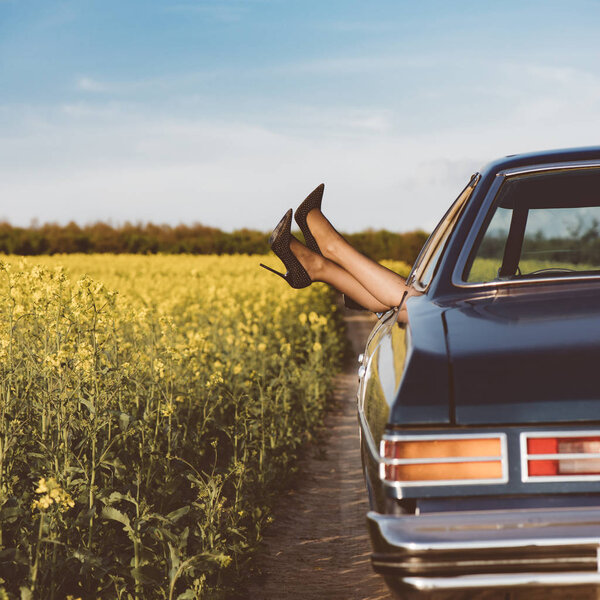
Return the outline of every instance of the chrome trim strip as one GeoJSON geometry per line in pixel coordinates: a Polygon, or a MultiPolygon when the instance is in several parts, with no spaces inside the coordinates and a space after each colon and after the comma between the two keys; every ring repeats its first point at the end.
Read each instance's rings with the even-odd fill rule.
{"type": "Polygon", "coordinates": [[[600,279],[600,275],[572,275],[559,277],[527,278],[516,280],[505,281],[475,282],[469,283],[462,280],[461,275],[473,247],[474,241],[489,210],[494,201],[501,186],[507,178],[540,172],[600,168],[600,162],[596,160],[562,163],[543,164],[504,170],[497,173],[477,216],[476,217],[458,258],[452,274],[451,281],[454,286],[461,289],[477,289],[504,288],[508,286],[528,285],[534,283],[546,283],[571,281],[594,281],[600,279]]]}
{"type": "Polygon", "coordinates": [[[505,176],[510,177],[536,173],[539,172],[557,171],[589,168],[590,169],[600,167],[600,161],[597,160],[577,161],[558,163],[551,163],[522,167],[517,167],[498,172],[497,176],[505,176]]]}
{"type": "Polygon", "coordinates": [[[456,281],[453,279],[452,283],[457,287],[465,289],[479,289],[502,288],[509,286],[516,286],[534,283],[546,283],[572,281],[578,282],[592,280],[592,281],[600,279],[600,275],[589,275],[572,275],[560,277],[529,278],[525,278],[517,280],[505,281],[496,281],[476,283],[468,283],[460,281],[456,281]]]}
{"type": "Polygon", "coordinates": [[[553,453],[551,454],[534,454],[528,455],[528,460],[540,460],[583,459],[596,459],[600,458],[600,453],[553,453]]]}
{"type": "Polygon", "coordinates": [[[595,553],[593,556],[559,557],[535,558],[536,557],[514,559],[505,557],[494,559],[470,560],[453,559],[450,561],[441,561],[419,559],[418,562],[410,559],[403,561],[379,560],[373,556],[371,563],[375,567],[389,568],[396,569],[408,569],[418,567],[421,569],[452,567],[463,567],[502,566],[517,566],[526,564],[545,565],[570,564],[568,563],[597,565],[597,558],[595,553]]]}
{"type": "Polygon", "coordinates": [[[436,458],[410,459],[387,458],[383,457],[380,458],[380,462],[384,464],[393,466],[398,465],[427,464],[447,464],[466,463],[489,462],[500,462],[502,457],[497,455],[497,456],[458,457],[436,458]]]}
{"type": "Polygon", "coordinates": [[[552,438],[557,438],[600,437],[600,430],[572,430],[556,432],[551,431],[521,432],[519,437],[521,470],[521,480],[526,483],[563,482],[581,482],[600,481],[600,474],[596,475],[578,475],[530,476],[528,470],[528,461],[533,460],[567,460],[572,459],[583,460],[600,459],[600,453],[538,454],[529,454],[527,450],[527,439],[552,438]]]}
{"type": "Polygon", "coordinates": [[[429,487],[452,486],[476,486],[481,485],[504,484],[508,482],[508,479],[503,476],[502,478],[492,479],[465,479],[437,480],[431,481],[427,480],[407,481],[395,481],[382,478],[382,481],[385,485],[399,490],[403,488],[414,487],[429,487]]]}
{"type": "MultiPolygon", "coordinates": [[[[593,537],[565,538],[535,538],[535,527],[531,526],[531,537],[519,539],[477,540],[462,540],[454,542],[433,542],[429,543],[415,542],[409,542],[410,551],[426,552],[431,551],[468,551],[525,548],[536,547],[542,548],[557,547],[566,547],[589,546],[598,547],[600,540],[598,536],[593,537]]],[[[497,524],[484,528],[480,525],[480,531],[502,531],[497,524]]],[[[383,534],[388,543],[393,544],[393,540],[383,534]]]]}
{"type": "Polygon", "coordinates": [[[554,431],[550,430],[540,431],[539,430],[526,432],[521,432],[531,438],[545,438],[552,437],[550,438],[563,437],[600,437],[600,429],[587,430],[579,429],[577,430],[564,430],[554,431]]]}
{"type": "MultiPolygon", "coordinates": [[[[494,432],[496,431],[488,433],[465,433],[433,434],[427,434],[421,435],[417,434],[385,433],[382,437],[383,440],[390,441],[420,441],[424,440],[429,441],[433,440],[458,439],[481,439],[502,438],[506,438],[506,434],[502,432],[494,432]]],[[[549,436],[541,436],[545,438],[549,436]]]]}
{"type": "Polygon", "coordinates": [[[591,573],[575,572],[573,573],[530,573],[487,575],[474,575],[455,577],[408,577],[402,578],[402,582],[411,588],[422,591],[509,587],[563,586],[600,585],[600,573],[591,573]]]}
{"type": "Polygon", "coordinates": [[[380,445],[380,450],[378,454],[380,479],[386,485],[396,488],[410,487],[472,485],[504,484],[508,482],[508,461],[507,438],[506,433],[496,432],[481,434],[443,434],[407,435],[388,433],[383,435],[380,445]],[[383,456],[383,442],[388,441],[428,441],[457,440],[462,439],[500,439],[500,455],[491,457],[444,457],[429,459],[391,459],[383,456]],[[404,464],[438,464],[467,463],[469,462],[500,462],[502,467],[502,476],[498,478],[480,479],[419,480],[413,481],[398,481],[385,479],[385,465],[404,464]]]}

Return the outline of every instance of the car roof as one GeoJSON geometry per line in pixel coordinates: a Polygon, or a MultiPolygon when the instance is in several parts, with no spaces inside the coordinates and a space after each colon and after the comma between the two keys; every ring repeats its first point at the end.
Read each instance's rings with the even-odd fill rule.
{"type": "Polygon", "coordinates": [[[591,147],[569,148],[517,154],[507,156],[489,163],[481,170],[482,174],[492,174],[509,169],[534,165],[596,160],[600,160],[600,146],[593,146],[591,147]]]}

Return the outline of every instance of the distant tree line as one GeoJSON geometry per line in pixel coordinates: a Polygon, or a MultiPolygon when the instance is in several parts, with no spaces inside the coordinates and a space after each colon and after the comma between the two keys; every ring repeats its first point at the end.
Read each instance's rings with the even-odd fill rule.
{"type": "MultiPolygon", "coordinates": [[[[175,254],[181,253],[200,254],[266,254],[269,250],[267,233],[246,228],[229,232],[199,224],[177,226],[127,223],[116,227],[102,222],[81,226],[72,222],[66,225],[52,223],[24,228],[0,222],[0,253],[22,255],[35,255],[65,253],[131,253],[152,254],[156,253],[175,254]]],[[[344,235],[359,251],[377,260],[388,258],[413,263],[427,236],[423,231],[396,233],[385,231],[368,230],[363,232],[344,235]]]]}
{"type": "MultiPolygon", "coordinates": [[[[600,265],[600,222],[592,218],[591,223],[581,223],[557,235],[546,236],[544,232],[540,230],[524,236],[521,255],[521,259],[533,259],[563,263],[591,265],[600,265]]],[[[482,241],[478,254],[481,258],[493,258],[499,260],[504,256],[507,239],[507,232],[499,232],[492,235],[486,235],[482,241]]]]}

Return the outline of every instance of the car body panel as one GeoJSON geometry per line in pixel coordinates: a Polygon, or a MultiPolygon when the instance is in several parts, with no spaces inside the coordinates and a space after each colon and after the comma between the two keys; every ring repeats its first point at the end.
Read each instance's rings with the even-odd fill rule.
{"type": "Polygon", "coordinates": [[[494,297],[464,301],[445,313],[454,385],[456,424],[563,422],[595,420],[600,413],[600,379],[591,376],[600,366],[600,288],[582,288],[575,295],[570,287],[557,286],[550,290],[530,289],[516,293],[499,294],[494,297]]]}

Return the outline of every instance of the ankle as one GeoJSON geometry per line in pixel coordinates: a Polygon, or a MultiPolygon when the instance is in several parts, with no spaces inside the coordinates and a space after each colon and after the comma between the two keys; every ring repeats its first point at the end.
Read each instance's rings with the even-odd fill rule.
{"type": "Polygon", "coordinates": [[[308,274],[312,281],[318,280],[322,273],[325,259],[321,256],[315,253],[295,239],[292,239],[290,246],[291,250],[308,274]]]}
{"type": "Polygon", "coordinates": [[[305,267],[312,281],[323,281],[323,278],[326,267],[326,259],[322,256],[312,252],[310,252],[310,255],[306,257],[306,263],[305,267]]]}

